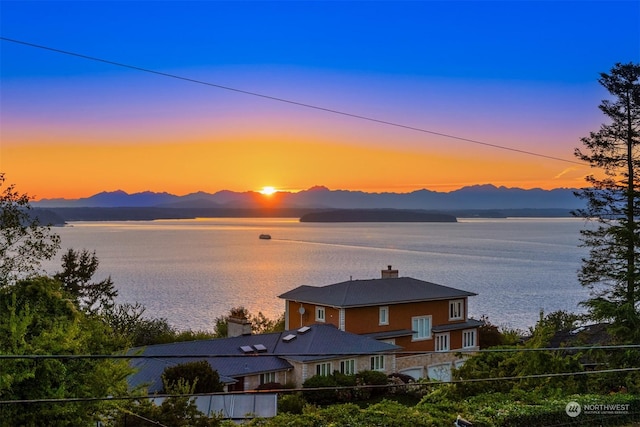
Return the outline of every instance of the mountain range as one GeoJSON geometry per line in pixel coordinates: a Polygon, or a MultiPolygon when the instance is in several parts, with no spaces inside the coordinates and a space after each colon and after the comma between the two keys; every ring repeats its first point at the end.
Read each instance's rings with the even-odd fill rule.
{"type": "Polygon", "coordinates": [[[575,189],[560,188],[551,190],[498,187],[491,185],[475,185],[448,192],[439,192],[423,189],[407,193],[384,192],[380,193],[369,193],[361,191],[331,190],[322,186],[317,186],[298,192],[277,192],[268,196],[254,191],[242,192],[222,191],[213,193],[198,192],[182,196],[173,195],[165,192],[159,193],[150,191],[130,194],[120,190],[111,192],[102,192],[86,198],[74,199],[43,199],[31,204],[37,208],[162,208],[205,209],[362,209],[402,209],[447,211],[460,210],[558,209],[569,210],[584,207],[584,202],[574,195],[575,189]]]}

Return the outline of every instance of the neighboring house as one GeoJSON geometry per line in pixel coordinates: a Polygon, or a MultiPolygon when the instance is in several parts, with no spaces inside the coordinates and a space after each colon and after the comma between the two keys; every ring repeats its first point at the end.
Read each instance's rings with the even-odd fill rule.
{"type": "Polygon", "coordinates": [[[477,294],[408,277],[399,277],[398,271],[389,266],[379,279],[351,280],[321,287],[301,286],[278,296],[285,300],[285,328],[296,328],[319,324],[331,324],[344,331],[365,336],[400,346],[408,352],[426,352],[421,355],[398,355],[397,366],[399,371],[417,377],[428,376],[435,379],[449,380],[452,364],[460,364],[464,360],[449,351],[459,349],[470,351],[479,349],[478,328],[482,322],[468,318],[468,297],[477,294]]]}
{"type": "Polygon", "coordinates": [[[307,378],[317,374],[328,375],[337,370],[346,374],[351,374],[364,370],[378,370],[388,374],[396,371],[394,352],[401,349],[397,346],[339,330],[332,325],[321,324],[276,333],[253,335],[244,335],[228,338],[181,342],[153,345],[134,349],[129,353],[150,357],[132,359],[132,365],[138,371],[129,377],[130,387],[147,386],[150,393],[161,391],[163,387],[161,376],[166,367],[198,360],[207,360],[213,369],[217,371],[227,391],[243,391],[254,390],[262,384],[277,382],[283,384],[292,383],[300,387],[307,378]]]}

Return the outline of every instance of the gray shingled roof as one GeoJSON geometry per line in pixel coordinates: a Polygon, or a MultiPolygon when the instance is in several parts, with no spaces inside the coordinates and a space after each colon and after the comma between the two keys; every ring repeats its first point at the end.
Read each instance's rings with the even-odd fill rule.
{"type": "Polygon", "coordinates": [[[304,285],[280,295],[279,298],[294,301],[342,308],[394,304],[447,299],[473,296],[477,294],[412,278],[408,277],[388,278],[361,280],[351,280],[321,287],[309,286],[304,285]]]}
{"type": "Polygon", "coordinates": [[[161,375],[166,367],[198,360],[206,360],[219,373],[221,380],[226,383],[235,382],[234,378],[268,372],[292,369],[292,365],[286,360],[292,360],[304,362],[334,358],[336,353],[347,354],[371,354],[397,350],[401,347],[380,342],[370,338],[338,330],[334,325],[313,325],[306,333],[300,333],[296,330],[268,334],[250,335],[228,338],[181,342],[166,344],[152,345],[131,350],[129,354],[137,354],[155,357],[132,359],[131,365],[139,371],[129,377],[129,386],[134,387],[149,383],[148,392],[156,392],[162,390],[161,375]],[[261,352],[245,353],[240,347],[249,346],[253,348],[261,343],[267,350],[261,352]],[[282,339],[290,334],[296,337],[287,342],[282,339]],[[186,356],[178,358],[174,356],[186,356]]]}

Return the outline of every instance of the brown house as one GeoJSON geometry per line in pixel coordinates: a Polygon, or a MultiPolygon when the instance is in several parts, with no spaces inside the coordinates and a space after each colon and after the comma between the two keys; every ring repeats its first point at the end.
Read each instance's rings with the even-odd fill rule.
{"type": "MultiPolygon", "coordinates": [[[[462,362],[450,351],[459,349],[478,350],[478,328],[482,322],[468,318],[468,297],[477,294],[408,277],[399,277],[398,271],[389,266],[387,270],[382,270],[381,279],[351,280],[321,287],[301,286],[278,296],[285,300],[285,328],[289,329],[321,323],[332,324],[341,330],[370,337],[382,341],[400,346],[408,352],[426,352],[422,356],[398,357],[399,367],[414,376],[424,376],[425,370],[432,378],[436,369],[450,371],[451,364],[462,362]],[[399,363],[402,358],[406,363],[399,363]]],[[[447,373],[439,375],[439,379],[446,379],[447,373]]]]}

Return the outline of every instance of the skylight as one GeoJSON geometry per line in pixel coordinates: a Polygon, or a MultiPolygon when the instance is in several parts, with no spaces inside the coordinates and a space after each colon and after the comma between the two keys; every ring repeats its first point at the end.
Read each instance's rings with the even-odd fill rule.
{"type": "Polygon", "coordinates": [[[250,353],[254,351],[254,350],[251,346],[245,345],[246,346],[241,346],[240,349],[245,353],[250,353]]]}
{"type": "Polygon", "coordinates": [[[286,335],[288,336],[283,337],[283,341],[285,342],[289,342],[295,339],[296,337],[296,335],[292,334],[286,335]]]}

